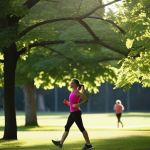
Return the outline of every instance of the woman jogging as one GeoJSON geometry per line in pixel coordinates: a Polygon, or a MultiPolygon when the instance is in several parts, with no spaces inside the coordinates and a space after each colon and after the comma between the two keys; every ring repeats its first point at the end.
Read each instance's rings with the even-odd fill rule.
{"type": "Polygon", "coordinates": [[[120,119],[121,119],[122,111],[124,110],[124,106],[122,105],[120,100],[116,100],[116,104],[114,105],[114,109],[116,112],[117,120],[118,118],[117,126],[119,129],[119,124],[120,122],[123,128],[123,124],[120,119]]]}
{"type": "Polygon", "coordinates": [[[69,133],[69,130],[73,123],[75,122],[77,125],[80,131],[81,131],[86,142],[85,147],[81,150],[90,150],[94,148],[92,146],[89,139],[88,134],[83,125],[81,116],[82,114],[80,107],[83,104],[87,102],[88,102],[88,100],[85,95],[81,94],[84,92],[84,85],[79,83],[79,80],[77,79],[72,79],[70,85],[72,89],[72,91],[69,97],[69,102],[65,100],[64,99],[64,103],[70,106],[70,114],[68,118],[67,123],[65,126],[65,132],[64,132],[60,141],[56,141],[52,140],[53,143],[60,148],[62,148],[63,144],[69,133]],[[82,100],[79,104],[80,97],[82,100]]]}

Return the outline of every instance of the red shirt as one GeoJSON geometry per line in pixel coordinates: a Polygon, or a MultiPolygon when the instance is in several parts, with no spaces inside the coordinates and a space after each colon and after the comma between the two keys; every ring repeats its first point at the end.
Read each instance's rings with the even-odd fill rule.
{"type": "Polygon", "coordinates": [[[116,110],[116,114],[118,114],[122,113],[123,109],[124,111],[124,106],[121,104],[115,104],[114,107],[115,112],[116,110]]]}

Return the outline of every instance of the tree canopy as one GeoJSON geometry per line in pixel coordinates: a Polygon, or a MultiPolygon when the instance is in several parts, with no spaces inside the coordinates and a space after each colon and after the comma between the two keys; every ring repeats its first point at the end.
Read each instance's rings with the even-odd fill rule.
{"type": "Polygon", "coordinates": [[[150,21],[150,10],[149,5],[150,7],[150,2],[147,0],[139,1],[141,0],[134,1],[126,0],[120,8],[120,11],[115,15],[116,21],[116,23],[120,25],[121,27],[125,29],[126,33],[122,40],[126,42],[126,47],[128,48],[129,52],[128,57],[122,60],[121,64],[122,64],[120,69],[118,71],[118,79],[116,85],[116,87],[124,87],[124,90],[130,89],[132,84],[133,85],[135,82],[142,83],[144,88],[145,87],[150,87],[149,80],[150,79],[149,74],[149,68],[150,46],[149,41],[150,43],[150,34],[149,30],[150,26],[149,27],[150,21]]]}
{"type": "Polygon", "coordinates": [[[93,8],[96,7],[99,2],[94,1],[94,3],[91,1],[79,1],[81,0],[73,2],[68,1],[64,1],[57,3],[52,3],[49,1],[42,1],[36,4],[30,11],[30,15],[27,15],[19,21],[19,30],[20,38],[16,42],[18,50],[20,52],[23,46],[29,48],[24,55],[23,54],[18,62],[16,73],[16,85],[22,85],[26,82],[35,79],[35,84],[37,87],[52,88],[55,86],[60,86],[65,85],[70,82],[71,77],[76,77],[84,80],[90,92],[93,88],[96,93],[98,87],[102,82],[109,81],[114,83],[116,79],[115,73],[110,64],[105,62],[113,60],[120,60],[121,55],[116,53],[119,51],[122,54],[121,50],[118,49],[122,49],[126,46],[122,46],[122,42],[120,41],[121,35],[112,31],[109,27],[109,23],[102,20],[102,16],[104,16],[104,9],[96,10],[95,15],[90,17],[85,20],[85,25],[89,24],[88,25],[90,30],[88,33],[86,28],[79,23],[74,21],[72,17],[82,16],[87,13],[93,8]],[[89,32],[92,31],[95,38],[99,37],[101,39],[101,43],[96,44],[89,32]],[[62,21],[60,18],[69,20],[61,23],[56,22],[51,23],[54,19],[62,21]],[[110,45],[117,52],[113,53],[108,49],[110,45]],[[50,22],[45,22],[48,18],[50,22]],[[62,42],[64,44],[58,44],[62,42]],[[101,47],[104,45],[106,47],[101,47]],[[54,45],[55,40],[56,44],[54,45]],[[55,83],[54,81],[57,79],[55,83]]]}

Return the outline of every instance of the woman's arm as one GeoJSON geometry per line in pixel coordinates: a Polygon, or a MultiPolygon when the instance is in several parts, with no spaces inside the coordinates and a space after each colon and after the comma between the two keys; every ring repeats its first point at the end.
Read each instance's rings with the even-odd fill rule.
{"type": "Polygon", "coordinates": [[[116,110],[116,103],[114,106],[114,110],[116,110]]]}
{"type": "Polygon", "coordinates": [[[63,102],[63,103],[69,106],[70,106],[70,102],[68,102],[65,98],[63,102]]]}
{"type": "Polygon", "coordinates": [[[86,96],[78,91],[74,94],[77,96],[81,97],[82,101],[80,103],[76,104],[73,105],[73,108],[75,108],[79,107],[83,104],[88,102],[88,100],[86,96]]]}

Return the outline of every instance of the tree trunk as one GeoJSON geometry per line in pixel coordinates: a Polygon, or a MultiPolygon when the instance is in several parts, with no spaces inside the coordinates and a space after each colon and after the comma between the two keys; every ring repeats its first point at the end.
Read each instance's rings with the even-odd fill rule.
{"type": "Polygon", "coordinates": [[[17,60],[18,59],[17,50],[15,43],[8,47],[10,48],[5,49],[4,54],[4,101],[5,119],[5,126],[3,139],[17,139],[17,129],[16,120],[15,103],[15,98],[14,100],[15,94],[15,72],[17,60]]]}
{"type": "Polygon", "coordinates": [[[37,119],[36,110],[35,97],[34,84],[34,80],[33,82],[29,82],[23,85],[25,86],[23,87],[24,95],[25,108],[26,118],[26,122],[25,126],[32,126],[30,125],[34,126],[38,126],[37,119]]]}
{"type": "Polygon", "coordinates": [[[39,93],[38,96],[38,111],[44,111],[42,112],[46,111],[44,100],[44,95],[41,93],[39,93]]]}

